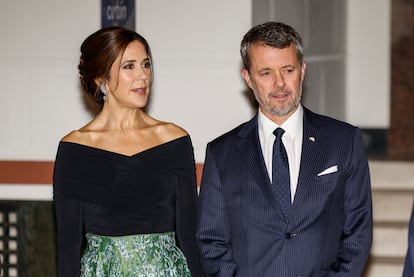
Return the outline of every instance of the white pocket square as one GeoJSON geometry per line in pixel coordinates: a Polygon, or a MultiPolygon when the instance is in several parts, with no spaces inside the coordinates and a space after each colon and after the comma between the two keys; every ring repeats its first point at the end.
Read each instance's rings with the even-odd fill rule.
{"type": "Polygon", "coordinates": [[[330,174],[338,171],[338,169],[337,165],[333,166],[332,166],[324,170],[318,174],[316,175],[319,176],[330,174]]]}

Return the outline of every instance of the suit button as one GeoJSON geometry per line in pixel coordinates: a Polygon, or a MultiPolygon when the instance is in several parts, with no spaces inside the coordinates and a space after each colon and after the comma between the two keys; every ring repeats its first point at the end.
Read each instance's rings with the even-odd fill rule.
{"type": "Polygon", "coordinates": [[[285,237],[286,239],[290,239],[294,237],[296,234],[294,233],[287,232],[286,234],[285,232],[285,237]]]}

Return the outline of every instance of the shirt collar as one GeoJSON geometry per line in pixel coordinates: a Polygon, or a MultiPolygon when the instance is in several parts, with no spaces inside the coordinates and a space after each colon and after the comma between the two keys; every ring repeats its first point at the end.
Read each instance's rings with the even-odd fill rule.
{"type": "Polygon", "coordinates": [[[275,123],[262,113],[259,108],[258,117],[258,123],[260,131],[267,137],[273,135],[273,131],[278,127],[283,128],[290,138],[294,139],[298,135],[299,135],[303,128],[303,108],[301,104],[299,104],[298,109],[280,126],[275,123]]]}

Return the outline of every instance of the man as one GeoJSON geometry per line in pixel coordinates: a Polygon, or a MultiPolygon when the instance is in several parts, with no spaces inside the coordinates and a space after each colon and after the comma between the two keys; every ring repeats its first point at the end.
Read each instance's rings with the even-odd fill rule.
{"type": "Polygon", "coordinates": [[[241,44],[241,54],[244,65],[242,76],[253,92],[259,105],[258,113],[254,118],[209,143],[207,147],[199,200],[199,214],[197,238],[207,276],[287,277],[294,276],[361,276],[369,254],[372,242],[372,213],[369,169],[359,129],[346,123],[311,112],[300,104],[306,64],[303,60],[303,49],[300,36],[293,28],[282,23],[268,22],[252,28],[244,37],[241,44]]]}

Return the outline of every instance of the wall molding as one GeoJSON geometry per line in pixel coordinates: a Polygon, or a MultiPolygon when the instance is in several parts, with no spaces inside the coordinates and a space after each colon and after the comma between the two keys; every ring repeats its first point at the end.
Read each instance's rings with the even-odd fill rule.
{"type": "MultiPolygon", "coordinates": [[[[42,185],[46,184],[50,185],[54,182],[52,181],[53,175],[54,161],[16,161],[0,160],[0,184],[8,184],[6,185],[15,184],[42,184],[42,185]]],[[[199,186],[201,179],[203,164],[197,162],[196,169],[197,185],[199,186]]]]}

